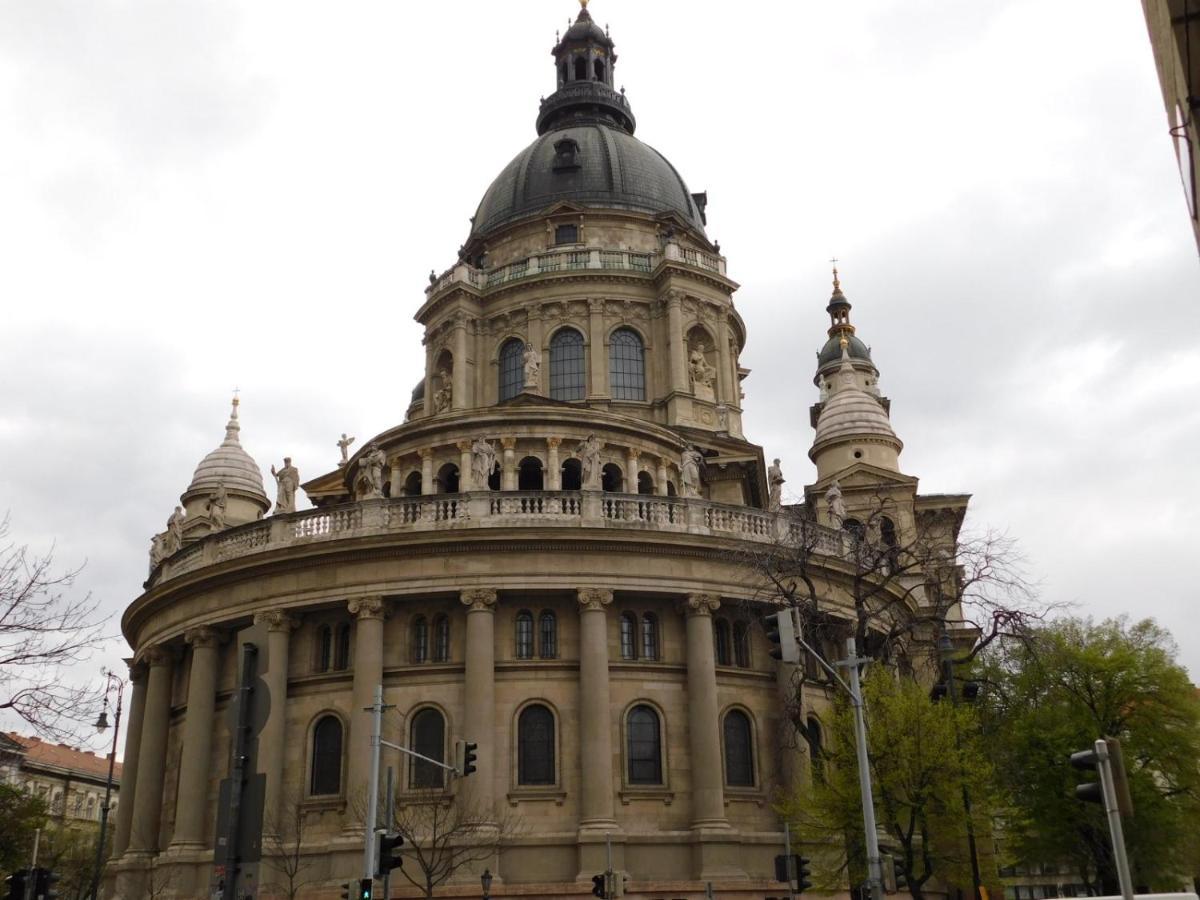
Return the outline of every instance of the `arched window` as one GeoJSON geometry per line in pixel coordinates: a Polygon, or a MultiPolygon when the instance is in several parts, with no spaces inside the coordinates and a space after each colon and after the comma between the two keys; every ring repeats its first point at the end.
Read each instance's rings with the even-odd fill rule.
{"type": "Polygon", "coordinates": [[[613,463],[606,463],[601,470],[601,482],[602,490],[606,492],[621,492],[623,485],[623,474],[621,468],[617,465],[613,463]]]}
{"type": "Polygon", "coordinates": [[[521,610],[516,617],[515,624],[516,628],[515,639],[515,655],[517,659],[532,659],[534,654],[533,615],[529,610],[521,610]]]}
{"type": "Polygon", "coordinates": [[[734,664],[739,667],[750,668],[750,632],[747,623],[743,621],[734,622],[732,633],[733,640],[734,664]]]}
{"type": "Polygon", "coordinates": [[[559,85],[560,87],[566,83],[568,79],[568,69],[567,64],[564,60],[559,67],[559,85]]]}
{"type": "Polygon", "coordinates": [[[852,518],[843,519],[842,528],[857,541],[861,541],[865,535],[865,528],[859,520],[852,518]]]}
{"type": "Polygon", "coordinates": [[[596,60],[594,63],[595,80],[602,82],[605,80],[605,66],[604,62],[600,60],[596,60]]]}
{"type": "Polygon", "coordinates": [[[811,715],[806,722],[806,738],[809,749],[811,770],[814,778],[821,778],[823,774],[823,757],[824,753],[822,728],[818,720],[811,715]]]}
{"type": "Polygon", "coordinates": [[[544,489],[544,478],[541,460],[533,456],[523,458],[520,462],[518,468],[518,490],[527,491],[539,491],[544,489]]]}
{"type": "Polygon", "coordinates": [[[554,717],[548,708],[538,703],[525,708],[518,718],[518,785],[553,785],[555,781],[555,750],[554,717]]]}
{"type": "Polygon", "coordinates": [[[726,666],[731,664],[730,644],[731,640],[729,623],[724,619],[718,619],[713,622],[716,664],[726,666]]]}
{"type": "Polygon", "coordinates": [[[333,636],[331,625],[321,625],[318,630],[317,641],[318,647],[316,668],[318,672],[326,672],[331,669],[332,663],[333,636]]]}
{"type": "Polygon", "coordinates": [[[743,711],[734,709],[726,714],[723,727],[725,751],[725,779],[727,785],[737,787],[753,787],[755,783],[754,774],[752,727],[749,718],[743,711]]]}
{"type": "Polygon", "coordinates": [[[897,571],[900,567],[900,552],[895,523],[889,517],[880,517],[880,534],[887,560],[889,574],[897,571]]]}
{"type": "Polygon", "coordinates": [[[631,660],[636,659],[637,620],[636,616],[632,613],[623,613],[620,618],[620,654],[622,659],[631,660]]]}
{"type": "Polygon", "coordinates": [[[586,388],[586,368],[583,335],[572,328],[565,328],[556,332],[550,343],[550,395],[552,399],[565,401],[584,400],[586,388]]]}
{"type": "Polygon", "coordinates": [[[447,463],[440,468],[435,481],[437,490],[437,493],[459,493],[460,479],[458,467],[451,463],[447,463]]]}
{"type": "Polygon", "coordinates": [[[582,477],[581,460],[573,458],[565,461],[562,466],[561,481],[561,488],[565,491],[576,491],[581,490],[582,482],[582,477]]]}
{"type": "Polygon", "coordinates": [[[613,399],[620,400],[645,400],[645,385],[644,352],[642,340],[636,332],[626,327],[614,331],[610,339],[610,388],[613,399]]]}
{"type": "Polygon", "coordinates": [[[539,619],[539,649],[540,657],[544,659],[554,659],[558,656],[556,618],[554,613],[548,610],[541,613],[539,619]]]}
{"type": "Polygon", "coordinates": [[[349,623],[342,623],[337,627],[336,634],[337,638],[335,648],[333,664],[334,668],[340,671],[349,669],[350,647],[350,633],[351,629],[349,623]]]}
{"type": "Polygon", "coordinates": [[[662,783],[662,770],[660,724],[657,712],[649,705],[638,705],[630,711],[627,721],[627,740],[628,782],[633,785],[656,785],[662,783]]]}
{"type": "Polygon", "coordinates": [[[434,638],[433,661],[438,662],[448,662],[450,658],[450,628],[448,616],[440,615],[434,619],[434,638]]]}
{"type": "Polygon", "coordinates": [[[318,721],[313,731],[311,765],[310,794],[316,796],[341,794],[343,728],[341,721],[334,715],[326,715],[318,721]]]}
{"type": "Polygon", "coordinates": [[[524,357],[525,345],[521,340],[513,338],[503,343],[499,356],[499,400],[504,401],[518,395],[524,388],[524,357]]]}
{"type": "Polygon", "coordinates": [[[641,657],[646,660],[653,661],[659,659],[659,647],[658,624],[656,617],[651,613],[645,613],[642,617],[642,634],[641,657]]]}
{"type": "MultiPolygon", "coordinates": [[[[437,709],[427,708],[417,713],[413,718],[411,727],[410,746],[413,751],[438,762],[444,762],[445,732],[445,723],[442,715],[437,709]]],[[[439,788],[443,786],[443,769],[428,762],[414,758],[410,768],[410,788],[439,788]]]]}
{"type": "Polygon", "coordinates": [[[675,483],[672,481],[668,480],[667,485],[667,494],[669,497],[673,497],[677,496],[677,489],[675,483]]]}
{"type": "Polygon", "coordinates": [[[407,496],[421,496],[423,488],[422,476],[420,472],[414,471],[408,475],[405,481],[404,488],[404,494],[407,496]]]}
{"type": "Polygon", "coordinates": [[[637,481],[637,492],[641,495],[653,495],[655,492],[655,486],[652,476],[647,472],[643,471],[638,474],[637,481]]]}
{"type": "Polygon", "coordinates": [[[582,56],[578,56],[575,60],[574,67],[574,80],[579,81],[583,81],[587,80],[587,62],[586,58],[582,56]]]}
{"type": "Polygon", "coordinates": [[[428,623],[424,616],[418,616],[413,620],[411,628],[411,663],[425,663],[429,657],[429,642],[428,623]]]}

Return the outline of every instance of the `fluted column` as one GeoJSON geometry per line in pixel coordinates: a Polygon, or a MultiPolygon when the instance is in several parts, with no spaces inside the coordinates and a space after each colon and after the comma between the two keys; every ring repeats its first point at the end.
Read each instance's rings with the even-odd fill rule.
{"type": "Polygon", "coordinates": [[[590,373],[587,397],[607,398],[609,394],[606,363],[604,319],[603,315],[604,301],[600,299],[590,299],[588,303],[589,311],[589,325],[590,373]]]}
{"type": "Polygon", "coordinates": [[[515,491],[518,487],[518,481],[515,458],[516,437],[501,437],[501,444],[503,452],[502,459],[501,491],[515,491]]]}
{"type": "Polygon", "coordinates": [[[706,594],[690,594],[681,605],[686,618],[687,672],[687,697],[691,763],[692,793],[692,828],[722,827],[727,825],[724,808],[723,773],[717,698],[712,615],[720,606],[717,596],[706,594]]]}
{"type": "Polygon", "coordinates": [[[562,441],[561,437],[550,437],[546,439],[548,450],[548,461],[545,482],[547,490],[556,491],[561,490],[562,476],[559,451],[562,441]]]}
{"type": "Polygon", "coordinates": [[[494,660],[495,646],[494,623],[497,594],[495,590],[479,588],[461,591],[461,603],[467,607],[464,691],[464,718],[462,739],[477,743],[477,772],[463,781],[463,787],[468,790],[472,801],[484,818],[491,820],[495,807],[495,737],[494,660]]]}
{"type": "Polygon", "coordinates": [[[363,711],[373,703],[375,688],[382,684],[383,668],[383,623],[385,616],[385,603],[381,596],[350,599],[347,610],[356,618],[353,677],[350,716],[350,746],[347,800],[351,803],[366,802],[368,790],[371,756],[371,716],[363,711]]]}
{"type": "Polygon", "coordinates": [[[282,610],[269,610],[255,615],[255,624],[267,626],[267,669],[263,676],[270,700],[269,714],[259,737],[258,767],[265,775],[264,828],[269,830],[276,827],[283,812],[281,808],[282,784],[287,742],[286,727],[290,634],[299,624],[299,620],[282,610]]]}
{"type": "Polygon", "coordinates": [[[205,818],[208,807],[209,779],[212,768],[211,755],[219,649],[219,633],[210,627],[198,627],[185,631],[185,641],[193,647],[188,681],[187,710],[184,728],[174,835],[170,844],[174,847],[202,848],[205,844],[205,818]]]}
{"type": "Polygon", "coordinates": [[[147,669],[143,662],[129,661],[129,678],[132,685],[132,694],[128,716],[122,774],[124,785],[117,808],[114,842],[114,857],[118,857],[128,849],[139,766],[140,747],[146,703],[147,669]]]}
{"type": "Polygon", "coordinates": [[[580,607],[580,696],[579,720],[582,770],[580,829],[614,829],[613,794],[612,710],[609,685],[607,608],[613,602],[612,590],[582,587],[578,592],[580,607]]]}
{"type": "Polygon", "coordinates": [[[680,291],[673,290],[668,293],[667,301],[668,319],[668,344],[671,376],[671,387],[673,391],[684,392],[689,390],[687,367],[685,337],[683,333],[682,304],[683,295],[680,291]]]}
{"type": "Polygon", "coordinates": [[[130,850],[157,853],[161,816],[171,696],[173,655],[167,647],[155,646],[147,650],[144,657],[149,667],[148,683],[139,753],[137,779],[130,842],[130,850]]]}
{"type": "Polygon", "coordinates": [[[432,448],[423,448],[417,451],[421,461],[421,472],[422,478],[421,489],[422,495],[431,495],[437,493],[437,487],[434,476],[434,452],[432,448]]]}

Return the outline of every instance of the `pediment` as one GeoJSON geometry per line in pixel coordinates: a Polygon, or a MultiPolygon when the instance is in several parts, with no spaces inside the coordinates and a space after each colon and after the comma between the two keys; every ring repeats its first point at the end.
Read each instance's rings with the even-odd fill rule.
{"type": "Polygon", "coordinates": [[[919,478],[860,462],[816,482],[806,487],[806,493],[816,492],[823,494],[836,479],[843,491],[885,490],[904,489],[915,494],[919,482],[919,478]]]}
{"type": "Polygon", "coordinates": [[[582,213],[587,209],[580,204],[570,201],[563,200],[553,203],[542,211],[541,215],[545,217],[551,217],[557,215],[582,213]]]}

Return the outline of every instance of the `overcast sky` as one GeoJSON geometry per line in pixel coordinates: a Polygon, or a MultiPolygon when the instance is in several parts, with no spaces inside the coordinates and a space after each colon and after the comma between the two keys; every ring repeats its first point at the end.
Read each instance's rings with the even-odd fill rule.
{"type": "MultiPolygon", "coordinates": [[[[859,334],[872,348],[905,450],[900,462],[926,492],[972,492],[972,522],[1017,536],[1046,600],[1076,602],[1079,613],[1152,615],[1173,632],[1194,678],[1200,677],[1197,578],[1188,565],[1200,536],[1200,490],[1193,465],[1200,438],[1200,271],[1139,4],[1125,0],[864,0],[842,3],[593,0],[593,17],[611,27],[640,138],[668,155],[694,191],[709,191],[709,234],[721,242],[747,326],[746,434],[781,460],[794,493],[816,474],[807,456],[814,353],[825,337],[830,257],[836,254],[859,334]]],[[[333,466],[341,430],[364,439],[399,422],[424,363],[415,313],[431,270],[450,266],[488,183],[533,136],[538,99],[555,88],[550,46],[578,6],[569,0],[344,3],[123,0],[2,0],[0,29],[0,507],[11,510],[12,538],[86,567],[81,580],[115,617],[141,590],[150,535],[160,529],[199,460],[221,441],[232,388],[242,388],[242,442],[264,468],[290,454],[307,480],[333,466]]],[[[117,641],[93,667],[117,663],[125,648],[117,641]]]]}

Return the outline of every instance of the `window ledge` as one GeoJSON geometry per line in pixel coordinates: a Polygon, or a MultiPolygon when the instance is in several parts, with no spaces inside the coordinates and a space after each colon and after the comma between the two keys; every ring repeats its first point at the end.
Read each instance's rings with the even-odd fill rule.
{"type": "Polygon", "coordinates": [[[508,803],[512,806],[516,806],[522,802],[529,802],[552,801],[558,806],[562,806],[565,800],[566,792],[560,788],[552,786],[538,787],[518,787],[507,794],[508,803]]]}
{"type": "Polygon", "coordinates": [[[631,801],[637,800],[650,801],[660,801],[667,806],[672,804],[674,797],[674,792],[662,786],[654,786],[638,787],[626,786],[618,794],[623,805],[629,805],[631,801]]]}
{"type": "Polygon", "coordinates": [[[434,804],[447,807],[452,804],[454,797],[449,791],[441,788],[431,789],[409,789],[397,792],[397,800],[405,804],[429,805],[434,804]]]}
{"type": "Polygon", "coordinates": [[[766,796],[759,788],[735,788],[726,786],[724,790],[724,802],[726,806],[734,802],[739,802],[754,803],[760,808],[764,806],[766,801],[766,796]]]}
{"type": "Polygon", "coordinates": [[[330,810],[343,811],[346,806],[346,798],[342,795],[330,795],[328,796],[310,796],[301,801],[301,808],[306,811],[325,811],[330,810]]]}

